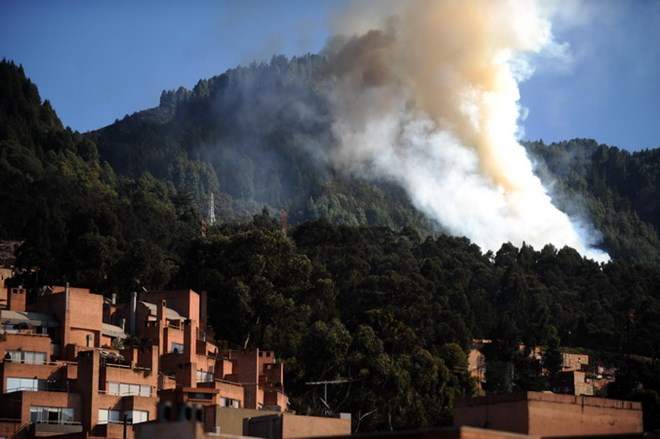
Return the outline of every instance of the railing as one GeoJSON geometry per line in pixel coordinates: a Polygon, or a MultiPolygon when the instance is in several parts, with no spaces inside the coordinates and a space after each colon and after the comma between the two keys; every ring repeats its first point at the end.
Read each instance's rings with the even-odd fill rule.
{"type": "Polygon", "coordinates": [[[39,391],[39,389],[34,387],[16,387],[14,388],[8,388],[6,391],[6,393],[10,393],[24,391],[39,391]]]}
{"type": "Polygon", "coordinates": [[[6,363],[23,364],[38,365],[42,365],[57,366],[59,362],[55,361],[33,361],[17,360],[13,360],[9,358],[5,358],[4,361],[6,363]]]}
{"type": "Polygon", "coordinates": [[[112,396],[118,396],[122,397],[129,396],[138,396],[152,398],[151,393],[153,392],[150,392],[149,396],[145,395],[142,395],[139,391],[137,392],[133,391],[119,392],[111,392],[107,390],[99,389],[98,392],[100,394],[104,394],[112,396]]]}
{"type": "Polygon", "coordinates": [[[132,392],[130,391],[122,392],[116,391],[118,392],[112,392],[108,390],[99,389],[98,392],[100,394],[104,394],[112,396],[140,396],[138,392],[132,392]]]}
{"type": "Polygon", "coordinates": [[[69,391],[65,388],[61,387],[52,387],[48,386],[47,388],[37,388],[33,387],[24,387],[8,388],[5,393],[11,393],[24,391],[39,392],[61,392],[66,393],[69,391]]]}
{"type": "MultiPolygon", "coordinates": [[[[108,420],[104,423],[106,424],[117,425],[123,425],[125,421],[121,420],[108,420]]],[[[132,424],[132,418],[128,418],[130,419],[127,419],[126,423],[130,425],[132,424]]]]}
{"type": "Polygon", "coordinates": [[[129,365],[120,364],[110,363],[109,362],[104,365],[107,367],[114,367],[119,368],[130,369],[131,366],[129,365]]]}
{"type": "Polygon", "coordinates": [[[34,420],[36,421],[31,421],[31,423],[38,424],[60,425],[71,425],[73,426],[82,425],[80,421],[69,421],[59,420],[55,421],[47,420],[34,420]]]}
{"type": "Polygon", "coordinates": [[[3,334],[9,335],[13,334],[14,335],[22,335],[33,336],[44,337],[48,337],[51,335],[47,334],[33,332],[30,330],[21,330],[7,329],[3,334]]]}
{"type": "Polygon", "coordinates": [[[172,328],[176,329],[181,330],[183,325],[182,325],[179,323],[175,323],[171,321],[167,321],[166,323],[166,327],[172,328]]]}
{"type": "Polygon", "coordinates": [[[217,378],[213,381],[217,382],[239,386],[242,386],[243,383],[233,382],[235,381],[226,380],[217,378]]]}

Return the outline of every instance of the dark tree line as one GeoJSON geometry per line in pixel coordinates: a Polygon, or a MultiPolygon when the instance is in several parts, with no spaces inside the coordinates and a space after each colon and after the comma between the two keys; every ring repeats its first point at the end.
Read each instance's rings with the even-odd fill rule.
{"type": "Polygon", "coordinates": [[[308,413],[322,413],[328,410],[351,412],[361,430],[384,430],[448,424],[451,420],[450,413],[454,398],[475,394],[474,382],[467,376],[466,355],[473,337],[494,340],[486,349],[489,392],[550,389],[549,377],[539,376],[541,365],[528,358],[532,347],[543,346],[545,367],[555,374],[561,365],[560,346],[580,347],[599,353],[624,376],[610,396],[653,400],[660,389],[653,373],[660,363],[660,296],[657,287],[660,277],[659,268],[614,262],[602,265],[584,258],[571,248],[557,249],[549,245],[540,250],[504,244],[498,252],[485,254],[467,239],[444,236],[421,238],[412,230],[395,231],[384,227],[353,227],[320,221],[301,224],[285,235],[266,211],[247,224],[213,228],[206,239],[195,240],[175,283],[209,291],[211,322],[226,347],[258,346],[276,351],[286,364],[286,386],[296,410],[308,413]],[[330,388],[326,407],[321,389],[304,383],[343,380],[330,388]]]}

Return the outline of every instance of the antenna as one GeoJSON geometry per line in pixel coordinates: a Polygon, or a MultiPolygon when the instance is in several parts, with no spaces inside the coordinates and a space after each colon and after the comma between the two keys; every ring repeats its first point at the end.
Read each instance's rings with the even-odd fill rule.
{"type": "Polygon", "coordinates": [[[209,196],[209,200],[207,213],[208,223],[209,225],[213,225],[216,220],[215,213],[214,193],[211,191],[209,196]]]}
{"type": "Polygon", "coordinates": [[[334,380],[329,380],[310,382],[304,383],[307,385],[324,385],[324,397],[320,399],[323,404],[327,409],[326,411],[326,415],[330,415],[334,411],[330,407],[327,401],[327,388],[328,384],[342,384],[349,383],[353,381],[351,378],[341,378],[334,380]]]}

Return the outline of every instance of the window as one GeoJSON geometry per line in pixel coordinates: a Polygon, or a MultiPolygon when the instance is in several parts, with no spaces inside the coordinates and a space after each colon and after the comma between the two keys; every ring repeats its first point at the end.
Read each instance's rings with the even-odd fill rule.
{"type": "Polygon", "coordinates": [[[184,353],[184,345],[180,343],[172,342],[171,345],[171,352],[174,353],[184,353]]]}
{"type": "Polygon", "coordinates": [[[136,396],[151,397],[151,386],[147,385],[113,382],[108,382],[107,393],[111,395],[129,396],[131,395],[136,396]]]}
{"type": "Polygon", "coordinates": [[[35,378],[29,378],[7,377],[7,384],[6,393],[20,391],[32,391],[47,390],[47,380],[42,380],[35,378]]]}
{"type": "Polygon", "coordinates": [[[240,408],[240,401],[235,399],[222,397],[220,399],[220,405],[221,407],[225,407],[240,408]]]}
{"type": "Polygon", "coordinates": [[[106,394],[107,393],[111,395],[119,395],[119,383],[117,382],[109,382],[106,394]]]}
{"type": "Polygon", "coordinates": [[[140,385],[139,396],[147,397],[151,397],[151,386],[145,385],[140,385]]]}
{"type": "Polygon", "coordinates": [[[108,414],[109,410],[107,409],[99,409],[98,414],[98,424],[107,424],[108,422],[108,414]]]}
{"type": "Polygon", "coordinates": [[[29,364],[45,364],[47,359],[46,353],[44,352],[27,351],[17,350],[8,350],[7,353],[10,357],[12,362],[22,363],[29,364]]]}
{"type": "Polygon", "coordinates": [[[117,410],[103,409],[99,409],[99,417],[98,422],[99,424],[118,423],[123,423],[123,417],[121,411],[117,410]]]}
{"type": "Polygon", "coordinates": [[[30,422],[38,423],[67,424],[74,422],[74,408],[50,407],[30,406],[30,422]]]}
{"type": "Polygon", "coordinates": [[[115,410],[108,410],[108,421],[111,423],[118,423],[123,422],[123,417],[121,411],[115,410]]]}
{"type": "Polygon", "coordinates": [[[140,391],[140,384],[119,383],[119,395],[125,396],[126,395],[139,395],[140,391]]]}
{"type": "Polygon", "coordinates": [[[107,409],[99,409],[99,413],[98,424],[116,424],[124,422],[124,417],[126,417],[127,423],[131,423],[134,424],[148,421],[148,411],[132,410],[123,411],[107,409]]]}
{"type": "Polygon", "coordinates": [[[135,424],[145,422],[149,421],[148,420],[148,411],[134,410],[129,410],[124,412],[125,415],[127,415],[129,420],[133,419],[132,420],[132,423],[135,424]]]}
{"type": "Polygon", "coordinates": [[[196,380],[198,383],[203,382],[212,382],[214,381],[214,377],[213,373],[204,371],[202,370],[197,370],[197,376],[196,380]]]}

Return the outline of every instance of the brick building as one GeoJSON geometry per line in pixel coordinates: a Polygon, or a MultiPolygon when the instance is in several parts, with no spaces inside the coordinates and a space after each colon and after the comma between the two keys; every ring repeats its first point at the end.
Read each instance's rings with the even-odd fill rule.
{"type": "MultiPolygon", "coordinates": [[[[561,371],[549,383],[549,389],[555,393],[575,395],[601,395],[605,393],[605,387],[614,380],[615,369],[608,369],[600,365],[590,365],[589,354],[564,353],[562,355],[561,371]]],[[[471,345],[471,349],[468,355],[468,371],[474,379],[479,391],[482,395],[486,378],[487,360],[482,351],[484,346],[492,341],[474,339],[471,345]]],[[[538,376],[548,376],[548,371],[543,366],[543,349],[536,346],[529,354],[530,358],[536,361],[539,366],[538,376]]],[[[520,345],[519,349],[523,352],[524,346],[520,345]]]]}
{"type": "Polygon", "coordinates": [[[126,335],[121,328],[102,322],[104,298],[81,288],[47,287],[36,293],[33,303],[28,303],[26,290],[19,288],[7,288],[7,307],[1,311],[2,332],[0,336],[0,390],[0,410],[4,415],[0,423],[0,436],[13,437],[33,437],[69,433],[88,434],[92,436],[123,437],[123,422],[142,422],[154,417],[157,400],[157,376],[151,368],[139,366],[157,362],[158,351],[153,349],[117,349],[126,335]]]}
{"type": "Polygon", "coordinates": [[[491,429],[535,436],[574,436],[642,433],[643,427],[641,403],[583,396],[561,395],[545,392],[519,392],[511,394],[505,394],[463,399],[456,402],[453,409],[454,425],[458,427],[465,426],[491,429]]]}
{"type": "Polygon", "coordinates": [[[67,434],[71,437],[133,437],[132,425],[155,419],[158,400],[177,405],[188,403],[205,406],[256,409],[285,410],[289,404],[283,389],[283,365],[277,362],[274,353],[257,349],[234,351],[218,351],[206,323],[206,297],[191,290],[173,291],[148,291],[132,294],[129,303],[119,304],[84,288],[44,287],[31,295],[23,288],[2,288],[0,307],[0,437],[35,437],[67,434]]]}

